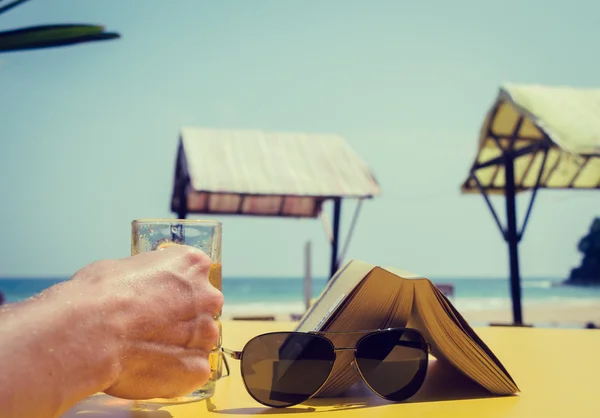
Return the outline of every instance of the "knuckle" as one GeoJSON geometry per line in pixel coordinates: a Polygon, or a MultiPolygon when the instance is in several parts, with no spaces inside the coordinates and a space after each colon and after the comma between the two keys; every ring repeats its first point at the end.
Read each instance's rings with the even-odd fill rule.
{"type": "Polygon", "coordinates": [[[192,389],[196,389],[198,386],[202,386],[209,380],[211,372],[209,361],[207,355],[206,357],[202,356],[204,357],[194,362],[195,367],[192,373],[191,372],[193,382],[192,383],[192,389]]]}
{"type": "Polygon", "coordinates": [[[185,246],[184,253],[184,259],[188,264],[193,265],[206,265],[207,269],[210,265],[211,261],[207,254],[202,251],[201,249],[190,246],[185,246]]]}
{"type": "Polygon", "coordinates": [[[205,319],[201,321],[200,328],[200,334],[201,338],[205,343],[207,348],[211,350],[216,346],[219,340],[219,330],[215,321],[211,318],[206,317],[205,319]]]}
{"type": "Polygon", "coordinates": [[[205,291],[203,297],[199,302],[201,305],[198,311],[204,313],[209,314],[213,317],[222,311],[224,303],[224,298],[222,293],[218,290],[211,286],[205,291]]]}
{"type": "Polygon", "coordinates": [[[208,322],[208,324],[206,328],[206,339],[209,344],[211,350],[216,346],[219,341],[219,329],[215,321],[211,319],[211,320],[206,322],[208,322]]]}
{"type": "Polygon", "coordinates": [[[197,379],[196,385],[200,386],[206,383],[209,379],[211,374],[211,370],[208,361],[204,361],[206,362],[202,362],[202,364],[199,369],[196,377],[197,379]]]}
{"type": "Polygon", "coordinates": [[[221,311],[223,307],[224,303],[224,296],[222,292],[217,289],[213,287],[212,286],[212,290],[210,298],[212,303],[211,302],[211,306],[213,309],[211,313],[215,314],[216,313],[221,311]]]}
{"type": "Polygon", "coordinates": [[[211,374],[210,364],[208,359],[208,355],[194,353],[179,358],[174,376],[177,376],[177,379],[173,379],[168,385],[161,386],[160,393],[156,393],[149,396],[137,397],[140,398],[156,397],[169,398],[175,398],[187,395],[206,383],[209,379],[211,374]]]}
{"type": "Polygon", "coordinates": [[[197,287],[197,291],[196,306],[197,312],[205,312],[214,315],[222,310],[224,303],[224,296],[222,292],[210,283],[208,279],[197,287]]]}

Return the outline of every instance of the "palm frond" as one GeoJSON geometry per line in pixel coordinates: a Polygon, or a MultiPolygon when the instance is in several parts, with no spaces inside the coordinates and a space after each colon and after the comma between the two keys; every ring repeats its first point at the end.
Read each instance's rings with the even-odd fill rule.
{"type": "MultiPolygon", "coordinates": [[[[0,7],[0,14],[4,13],[10,10],[15,7],[19,6],[20,5],[30,0],[16,0],[2,7],[0,7]]],[[[1,3],[4,0],[0,0],[1,3]]]]}
{"type": "Polygon", "coordinates": [[[104,28],[98,25],[76,24],[63,24],[59,25],[47,25],[35,26],[0,32],[0,52],[9,52],[23,50],[57,47],[89,42],[108,40],[120,38],[119,33],[104,32],[104,28]]]}

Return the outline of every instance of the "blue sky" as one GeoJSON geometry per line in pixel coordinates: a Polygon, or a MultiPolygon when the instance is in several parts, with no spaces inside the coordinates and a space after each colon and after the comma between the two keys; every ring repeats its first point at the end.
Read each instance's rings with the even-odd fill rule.
{"type": "MultiPolygon", "coordinates": [[[[156,1],[36,0],[0,17],[0,30],[33,24],[74,22],[101,23],[123,35],[119,41],[57,49],[0,55],[0,223],[0,277],[67,276],[91,261],[129,255],[130,220],[145,217],[168,217],[173,169],[179,129],[184,125],[334,133],[343,135],[372,167],[383,189],[382,197],[365,203],[347,256],[383,265],[392,265],[433,277],[504,276],[508,273],[507,249],[483,200],[479,195],[460,195],[459,187],[475,154],[477,135],[485,113],[503,82],[598,86],[598,2],[590,1],[389,1],[156,1]]],[[[329,253],[321,221],[224,217],[224,275],[228,276],[301,276],[303,244],[309,239],[313,242],[314,274],[323,276],[328,272],[329,253]]],[[[522,276],[564,277],[581,260],[575,246],[600,208],[600,193],[541,191],[520,248],[522,276]]],[[[344,202],[343,231],[347,229],[356,202],[344,202]]],[[[520,217],[524,214],[528,196],[519,197],[520,217]]],[[[503,215],[503,199],[494,200],[503,215]]]]}

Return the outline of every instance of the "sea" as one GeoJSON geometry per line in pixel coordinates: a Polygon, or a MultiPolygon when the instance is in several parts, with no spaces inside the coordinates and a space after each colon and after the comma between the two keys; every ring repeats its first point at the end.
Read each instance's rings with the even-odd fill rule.
{"type": "MultiPolygon", "coordinates": [[[[225,298],[224,312],[231,315],[242,314],[277,314],[301,313],[305,310],[303,278],[275,278],[237,277],[223,279],[223,291],[225,298]]],[[[487,310],[510,309],[511,305],[509,282],[507,278],[435,278],[431,280],[437,284],[454,284],[454,295],[450,300],[459,311],[468,310],[487,310]]],[[[522,297],[523,305],[548,304],[556,304],[556,306],[596,305],[600,308],[600,288],[559,286],[560,279],[527,278],[522,280],[522,297]]],[[[8,303],[24,300],[65,279],[6,279],[0,279],[0,289],[8,303]]],[[[325,278],[317,278],[312,280],[312,298],[317,298],[327,283],[325,278]]]]}

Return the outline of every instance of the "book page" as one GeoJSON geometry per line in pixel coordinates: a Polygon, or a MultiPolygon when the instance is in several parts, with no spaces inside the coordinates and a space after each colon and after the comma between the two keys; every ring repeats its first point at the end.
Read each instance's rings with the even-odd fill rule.
{"type": "Polygon", "coordinates": [[[499,377],[509,380],[508,385],[514,385],[518,388],[509,373],[500,361],[487,345],[476,333],[468,323],[456,309],[443,293],[436,288],[436,291],[438,299],[450,318],[455,322],[458,327],[481,348],[500,370],[499,377]]]}
{"type": "MultiPolygon", "coordinates": [[[[494,394],[513,394],[519,390],[512,380],[496,363],[497,358],[488,355],[490,351],[479,338],[474,339],[466,330],[467,324],[459,322],[456,311],[447,311],[452,305],[446,298],[443,304],[438,298],[441,293],[428,279],[415,281],[415,294],[414,307],[411,317],[410,324],[424,334],[432,348],[432,354],[439,359],[448,361],[458,369],[494,394]]],[[[469,326],[470,332],[475,333],[469,326]]]]}
{"type": "Polygon", "coordinates": [[[398,277],[395,279],[399,281],[399,286],[394,303],[390,310],[390,315],[383,328],[406,328],[412,311],[413,302],[414,286],[412,281],[398,277]]]}

